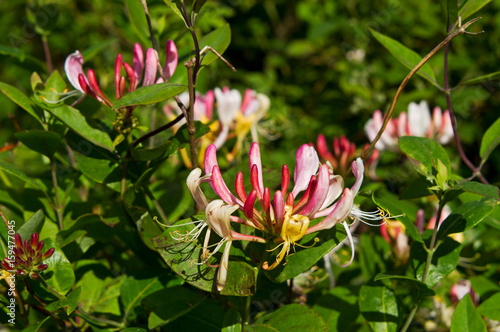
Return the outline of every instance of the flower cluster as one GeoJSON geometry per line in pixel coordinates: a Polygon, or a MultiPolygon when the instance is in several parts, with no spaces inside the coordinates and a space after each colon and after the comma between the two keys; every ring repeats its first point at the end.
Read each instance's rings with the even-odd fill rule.
{"type": "Polygon", "coordinates": [[[33,233],[30,240],[26,239],[23,242],[20,235],[16,233],[15,236],[15,247],[13,248],[14,256],[14,262],[5,257],[1,264],[3,269],[8,272],[14,270],[18,276],[28,276],[32,279],[36,279],[39,277],[38,273],[47,269],[47,264],[42,264],[43,260],[47,259],[52,256],[55,250],[54,248],[50,248],[42,255],[42,251],[45,242],[39,240],[39,233],[33,233]]]}
{"type": "MultiPolygon", "coordinates": [[[[218,88],[208,91],[205,95],[197,94],[194,106],[194,120],[200,121],[206,124],[210,124],[211,133],[205,136],[201,139],[199,159],[199,164],[203,165],[203,159],[206,149],[210,144],[214,144],[217,149],[221,148],[229,139],[236,138],[236,142],[233,147],[231,152],[226,157],[231,162],[242,149],[243,143],[249,132],[253,142],[258,142],[258,123],[267,113],[270,106],[269,98],[263,94],[257,93],[253,90],[247,89],[242,99],[241,93],[237,90],[226,87],[222,89],[218,88]],[[214,121],[213,111],[215,103],[217,114],[217,121],[214,121]]],[[[164,110],[168,118],[172,119],[182,113],[176,103],[171,102],[165,105],[164,110]]],[[[189,94],[186,92],[178,96],[185,106],[189,104],[189,94]]],[[[183,152],[183,160],[188,168],[192,168],[185,152],[183,152]]],[[[177,130],[186,120],[182,120],[172,129],[177,130]]]]}
{"type": "MultiPolygon", "coordinates": [[[[411,101],[408,107],[408,114],[402,112],[398,118],[389,120],[388,124],[380,139],[375,146],[378,150],[395,150],[398,146],[398,138],[402,136],[413,136],[426,137],[435,139],[441,144],[446,144],[450,142],[453,137],[453,130],[449,111],[444,112],[438,107],[434,108],[432,118],[429,107],[426,101],[421,101],[419,105],[411,101]]],[[[370,141],[374,140],[384,121],[381,111],[377,110],[369,121],[365,124],[365,131],[370,141]]]]}
{"type": "Polygon", "coordinates": [[[227,271],[229,248],[233,240],[244,240],[278,244],[272,251],[282,247],[272,262],[265,261],[262,265],[263,269],[268,270],[276,268],[290,252],[292,246],[297,245],[304,235],[333,227],[341,222],[345,228],[352,246],[352,240],[346,218],[364,221],[379,221],[385,218],[378,212],[363,212],[356,207],[353,200],[360,188],[363,180],[364,166],[360,158],[351,163],[356,180],[352,188],[344,188],[344,179],[336,174],[325,164],[320,164],[316,150],[312,146],[305,144],[297,150],[293,189],[290,190],[290,172],[287,164],[283,165],[281,187],[272,194],[270,188],[264,186],[262,164],[259,145],[253,142],[250,151],[249,160],[251,191],[247,192],[244,187],[243,173],[239,172],[236,177],[235,184],[236,195],[229,190],[223,178],[217,161],[216,146],[212,144],[206,149],[205,164],[205,175],[201,177],[202,169],[196,169],[191,172],[187,180],[187,185],[199,208],[205,211],[206,220],[195,221],[197,225],[189,234],[173,236],[178,240],[188,241],[198,238],[204,228],[208,228],[203,251],[202,264],[226,243],[219,273],[218,284],[219,289],[223,288],[227,271]],[[230,222],[238,223],[258,230],[263,233],[265,238],[241,234],[231,230],[230,222]],[[209,203],[200,187],[201,182],[208,182],[220,198],[209,203]],[[213,253],[208,251],[209,236],[212,229],[222,238],[213,253]],[[321,218],[320,222],[311,227],[310,220],[321,218]],[[241,211],[239,215],[231,215],[237,210],[241,211]]]}
{"type": "MultiPolygon", "coordinates": [[[[316,148],[320,157],[325,163],[327,162],[331,164],[331,168],[335,170],[342,175],[344,176],[349,166],[361,152],[360,149],[357,149],[355,144],[351,142],[343,135],[340,137],[334,137],[332,146],[333,148],[333,153],[328,149],[328,145],[323,134],[317,136],[316,148]]],[[[369,158],[365,161],[365,165],[370,172],[370,175],[374,178],[375,168],[377,164],[379,155],[379,151],[375,148],[369,158]]],[[[364,150],[368,149],[368,144],[365,144],[364,150]]]]}
{"type": "MultiPolygon", "coordinates": [[[[123,57],[121,53],[117,55],[115,63],[115,90],[117,100],[121,98],[126,92],[130,92],[136,89],[142,79],[142,86],[146,86],[157,83],[164,83],[163,76],[167,79],[172,76],[176,68],[178,60],[178,56],[176,47],[173,41],[168,39],[166,49],[166,61],[163,70],[163,75],[157,79],[158,54],[154,49],[149,48],[146,53],[146,57],[144,62],[144,54],[141,45],[136,43],[134,47],[134,53],[132,66],[123,61],[123,57]],[[129,82],[128,90],[127,88],[126,77],[122,75],[122,66],[125,71],[129,82]]],[[[83,67],[84,58],[78,50],[66,57],[65,66],[66,75],[74,88],[96,99],[107,106],[112,108],[112,104],[107,96],[102,91],[97,81],[96,76],[93,70],[89,69],[86,76],[83,71],[83,67]]]]}

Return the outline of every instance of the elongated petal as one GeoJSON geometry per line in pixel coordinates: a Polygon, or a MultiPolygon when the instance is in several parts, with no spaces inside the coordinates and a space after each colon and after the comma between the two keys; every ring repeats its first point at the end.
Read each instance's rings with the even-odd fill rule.
{"type": "Polygon", "coordinates": [[[243,208],[243,212],[244,214],[248,219],[253,220],[254,216],[254,205],[257,197],[257,193],[256,190],[252,190],[248,196],[246,200],[243,208]]]}
{"type": "Polygon", "coordinates": [[[82,66],[84,61],[84,59],[80,52],[77,50],[66,58],[64,67],[66,75],[69,81],[74,88],[81,91],[81,92],[85,93],[80,84],[78,76],[82,74],[86,80],[83,70],[82,66]]]}
{"type": "Polygon", "coordinates": [[[362,184],[364,177],[364,166],[363,162],[361,158],[357,158],[356,160],[352,162],[352,166],[353,174],[355,175],[356,179],[355,183],[351,189],[353,191],[354,195],[355,196],[356,196],[362,184]]]}
{"type": "Polygon", "coordinates": [[[327,165],[323,164],[320,168],[318,173],[317,182],[313,193],[310,199],[306,204],[302,210],[300,210],[300,214],[309,218],[313,215],[320,209],[324,202],[327,196],[329,188],[329,170],[327,165]]]}
{"type": "Polygon", "coordinates": [[[144,56],[143,51],[139,43],[135,43],[134,47],[133,68],[136,79],[134,89],[135,89],[141,80],[142,78],[142,74],[144,70],[144,56]]]}
{"type": "Polygon", "coordinates": [[[239,198],[243,201],[245,201],[247,197],[244,186],[243,175],[243,173],[242,172],[238,172],[236,178],[235,185],[235,189],[239,198]]]}
{"type": "Polygon", "coordinates": [[[274,227],[275,230],[281,229],[281,226],[283,222],[284,218],[285,211],[284,198],[282,192],[278,190],[275,193],[273,201],[275,221],[276,223],[274,227]]]}
{"type": "Polygon", "coordinates": [[[324,219],[319,223],[311,227],[307,230],[307,234],[325,229],[329,229],[333,227],[344,220],[348,217],[353,206],[354,197],[353,193],[349,188],[345,188],[342,196],[339,201],[335,203],[334,208],[330,214],[324,219]]]}
{"type": "Polygon", "coordinates": [[[255,142],[251,145],[249,156],[249,166],[251,171],[254,164],[257,168],[257,174],[258,178],[257,179],[260,192],[261,193],[263,193],[264,189],[262,171],[262,165],[260,151],[259,144],[255,142]]]}
{"type": "Polygon", "coordinates": [[[294,180],[295,184],[292,192],[295,198],[301,192],[307,189],[310,180],[312,175],[316,174],[319,167],[319,159],[315,149],[311,146],[304,144],[298,149],[296,157],[296,165],[294,173],[294,180]]]}
{"type": "Polygon", "coordinates": [[[145,68],[143,86],[147,86],[155,83],[156,75],[157,72],[158,56],[157,52],[153,49],[151,49],[151,48],[147,50],[146,57],[145,68]]]}
{"type": "Polygon", "coordinates": [[[324,159],[327,160],[331,159],[333,156],[328,149],[327,145],[326,140],[323,134],[319,134],[317,138],[317,140],[316,144],[319,155],[324,159]]]}
{"type": "Polygon", "coordinates": [[[438,138],[438,142],[441,144],[446,144],[448,143],[453,139],[454,135],[453,129],[451,121],[451,117],[449,111],[445,111],[443,114],[443,119],[440,129],[439,127],[438,138]]]}
{"type": "Polygon", "coordinates": [[[120,91],[121,76],[122,58],[122,54],[118,54],[115,63],[115,76],[114,74],[115,82],[115,90],[117,99],[120,99],[121,96],[120,91]]]}
{"type": "Polygon", "coordinates": [[[408,107],[408,125],[410,130],[410,134],[414,136],[418,136],[422,137],[426,135],[428,129],[431,123],[431,117],[429,107],[426,101],[422,101],[418,104],[411,102],[408,107]]]}
{"type": "Polygon", "coordinates": [[[219,266],[217,278],[217,290],[221,292],[224,288],[226,284],[227,275],[228,271],[229,257],[230,250],[232,243],[232,241],[227,241],[224,250],[220,266],[219,266]]]}
{"type": "Polygon", "coordinates": [[[229,130],[229,126],[227,125],[222,125],[222,129],[217,138],[214,142],[213,145],[218,149],[222,147],[226,141],[228,136],[229,130]]]}
{"type": "Polygon", "coordinates": [[[187,179],[187,186],[199,208],[204,211],[207,207],[208,203],[206,198],[203,192],[200,187],[200,182],[208,177],[206,176],[202,178],[200,177],[202,173],[201,169],[197,168],[192,170],[187,179]]]}
{"type": "Polygon", "coordinates": [[[215,145],[211,144],[212,145],[209,145],[205,153],[205,159],[204,163],[205,169],[206,174],[211,173],[214,166],[218,165],[216,153],[216,149],[217,150],[215,145]]]}
{"type": "MultiPolygon", "coordinates": [[[[320,212],[330,206],[342,193],[344,186],[344,182],[343,178],[339,175],[336,175],[330,174],[330,176],[328,192],[327,196],[320,209],[320,212]]],[[[316,219],[318,213],[314,215],[316,219]]],[[[326,212],[325,216],[328,214],[326,212]]]]}
{"type": "Polygon", "coordinates": [[[207,219],[207,222],[212,230],[214,230],[220,237],[232,239],[231,237],[230,216],[233,212],[240,207],[237,205],[225,205],[222,200],[215,200],[208,204],[205,211],[207,219]]]}
{"type": "Polygon", "coordinates": [[[218,165],[215,165],[212,170],[212,181],[213,187],[217,194],[228,204],[232,205],[237,204],[243,207],[243,203],[232,194],[229,190],[223,179],[220,171],[218,165]]]}
{"type": "Polygon", "coordinates": [[[245,91],[243,99],[241,106],[241,110],[243,114],[247,113],[245,112],[250,103],[254,98],[255,100],[255,91],[247,88],[245,91]]]}
{"type": "Polygon", "coordinates": [[[353,240],[349,227],[345,221],[344,220],[343,225],[346,231],[351,247],[351,256],[350,260],[346,263],[339,266],[344,267],[345,267],[349,266],[352,262],[354,258],[355,253],[355,249],[353,240]]]}
{"type": "Polygon", "coordinates": [[[178,60],[178,54],[177,49],[174,42],[172,40],[168,40],[166,46],[166,59],[165,64],[163,68],[163,73],[166,79],[168,80],[174,73],[177,66],[178,60]]]}

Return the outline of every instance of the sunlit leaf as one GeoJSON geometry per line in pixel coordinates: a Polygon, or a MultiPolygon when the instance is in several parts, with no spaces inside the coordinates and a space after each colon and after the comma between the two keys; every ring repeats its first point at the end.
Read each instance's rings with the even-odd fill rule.
{"type": "MultiPolygon", "coordinates": [[[[229,24],[227,24],[211,32],[202,38],[199,42],[200,48],[200,52],[205,46],[209,46],[216,50],[218,53],[222,55],[229,45],[231,40],[231,32],[229,24]]],[[[203,59],[202,65],[207,66],[219,58],[216,55],[209,51],[208,50],[206,55],[203,59]]]]}
{"type": "Polygon", "coordinates": [[[483,7],[490,2],[492,1],[490,0],[467,0],[461,5],[459,10],[459,14],[462,18],[462,22],[467,18],[478,11],[483,7]]]}
{"type": "Polygon", "coordinates": [[[183,85],[177,85],[170,83],[160,83],[141,87],[125,95],[116,102],[113,106],[114,109],[116,109],[127,106],[144,105],[153,104],[161,102],[173,97],[183,92],[187,87],[183,85]]]}
{"type": "Polygon", "coordinates": [[[273,312],[267,314],[258,319],[254,324],[250,325],[249,330],[254,332],[275,331],[326,331],[326,324],[318,313],[309,307],[297,304],[289,304],[280,308],[273,312]]]}
{"type": "Polygon", "coordinates": [[[399,323],[398,312],[398,305],[394,292],[382,284],[378,283],[370,283],[362,286],[359,295],[359,304],[361,313],[370,324],[370,325],[375,332],[383,331],[390,332],[397,331],[398,321],[399,323]]]}
{"type": "Polygon", "coordinates": [[[486,332],[486,328],[485,324],[480,315],[475,307],[469,294],[466,294],[458,304],[453,315],[451,325],[450,332],[486,332]]]}
{"type": "Polygon", "coordinates": [[[478,308],[478,310],[481,315],[493,320],[500,321],[500,292],[499,292],[486,299],[478,308]]]}
{"type": "Polygon", "coordinates": [[[482,138],[480,149],[480,155],[483,161],[482,162],[486,161],[489,157],[492,152],[500,143],[500,118],[499,118],[487,129],[482,138]]]}
{"type": "MultiPolygon", "coordinates": [[[[372,29],[370,31],[375,38],[400,62],[408,68],[413,69],[422,59],[422,57],[412,50],[408,48],[399,42],[372,29]]],[[[437,82],[433,71],[429,64],[425,63],[417,72],[418,74],[436,86],[439,86],[437,82]]]]}
{"type": "Polygon", "coordinates": [[[449,158],[442,146],[433,140],[423,137],[405,136],[398,139],[399,149],[413,159],[422,163],[428,175],[433,175],[438,164],[437,160],[441,160],[450,175],[451,171],[449,158]]]}
{"type": "Polygon", "coordinates": [[[33,107],[30,99],[19,90],[11,85],[1,82],[0,83],[0,91],[4,93],[6,96],[31,115],[43,126],[43,122],[42,121],[33,107]]]}

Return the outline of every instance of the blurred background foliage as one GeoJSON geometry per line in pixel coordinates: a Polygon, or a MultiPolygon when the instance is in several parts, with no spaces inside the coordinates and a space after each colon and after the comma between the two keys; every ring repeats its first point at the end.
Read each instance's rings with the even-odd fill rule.
{"type": "MultiPolygon", "coordinates": [[[[229,22],[232,32],[232,42],[225,56],[239,71],[233,72],[221,62],[214,63],[200,78],[197,89],[202,92],[217,86],[228,86],[242,90],[248,87],[271,96],[272,106],[269,117],[273,126],[270,134],[279,134],[282,138],[272,143],[276,150],[277,164],[293,159],[295,148],[305,142],[314,142],[318,133],[322,133],[329,139],[344,134],[359,145],[367,141],[362,127],[377,108],[386,111],[399,84],[409,70],[393,58],[371,35],[370,28],[399,41],[422,56],[446,37],[446,12],[441,3],[433,1],[284,1],[233,1],[209,1],[202,11],[196,28],[204,34],[229,22]]],[[[0,69],[3,81],[28,91],[30,74],[35,70],[44,78],[48,76],[40,33],[47,36],[54,68],[62,71],[65,57],[76,49],[84,52],[86,67],[95,69],[102,88],[113,90],[113,67],[116,54],[121,52],[130,60],[134,42],[140,42],[143,47],[150,47],[147,28],[134,23],[142,20],[133,1],[115,1],[97,2],[60,0],[56,1],[29,1],[28,7],[22,2],[1,2],[0,9],[10,15],[3,15],[0,26],[0,69]],[[34,28],[34,20],[43,30],[34,28]]],[[[492,2],[477,14],[484,18],[472,28],[475,32],[482,29],[486,32],[478,36],[461,36],[452,42],[449,63],[453,102],[466,152],[471,159],[477,157],[477,143],[485,129],[496,119],[500,101],[498,81],[484,81],[474,85],[457,85],[461,82],[498,70],[500,21],[498,2],[492,2]]],[[[173,39],[180,49],[192,43],[180,18],[170,11],[163,1],[148,1],[156,35],[163,49],[166,39],[173,39]]],[[[436,105],[446,109],[445,95],[420,77],[413,77],[397,104],[395,115],[406,109],[409,102],[426,99],[431,107],[436,105]]],[[[0,141],[9,142],[15,129],[8,114],[14,114],[15,105],[2,96],[0,141]]],[[[430,62],[439,83],[443,86],[443,55],[441,51],[430,62]]],[[[487,178],[498,181],[496,164],[500,161],[497,153],[484,169],[487,178]]],[[[15,117],[23,130],[34,126],[33,121],[16,112],[15,117]]],[[[97,112],[95,102],[87,100],[82,107],[89,115],[97,112]]]]}

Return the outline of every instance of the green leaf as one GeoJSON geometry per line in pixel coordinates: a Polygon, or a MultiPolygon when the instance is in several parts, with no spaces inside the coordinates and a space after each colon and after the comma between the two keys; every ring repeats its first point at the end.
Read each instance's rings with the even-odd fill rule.
{"type": "MultiPolygon", "coordinates": [[[[458,263],[462,246],[461,244],[447,236],[436,250],[433,255],[428,275],[425,282],[429,287],[433,287],[445,276],[454,271],[458,263]]],[[[415,243],[411,246],[410,253],[410,257],[416,278],[422,280],[424,270],[427,258],[427,252],[423,246],[423,244],[415,243]]],[[[427,246],[429,242],[432,232],[425,232],[427,246]]]]}
{"type": "Polygon", "coordinates": [[[186,21],[185,20],[183,15],[182,14],[178,4],[179,4],[179,1],[171,0],[164,0],[165,4],[170,7],[175,14],[182,20],[187,28],[189,28],[186,21]]]}
{"type": "Polygon", "coordinates": [[[45,244],[44,245],[43,252],[54,246],[55,250],[52,256],[43,262],[48,265],[48,269],[44,271],[43,276],[48,285],[64,296],[72,288],[75,282],[75,275],[71,264],[66,257],[61,249],[50,239],[44,239],[45,244]]]}
{"type": "Polygon", "coordinates": [[[492,1],[490,0],[466,0],[460,7],[459,12],[459,16],[461,16],[463,23],[466,18],[480,10],[483,7],[490,2],[492,1]]]}
{"type": "Polygon", "coordinates": [[[480,155],[482,159],[483,164],[489,157],[493,150],[497,147],[500,142],[500,118],[499,118],[487,129],[482,138],[480,149],[480,155]]]}
{"type": "Polygon", "coordinates": [[[18,169],[14,166],[0,161],[0,170],[2,170],[8,173],[17,177],[25,182],[29,182],[37,187],[41,188],[41,186],[39,182],[38,184],[38,180],[35,180],[29,177],[22,171],[18,169]]]}
{"type": "Polygon", "coordinates": [[[394,279],[400,281],[405,281],[415,287],[418,292],[418,297],[419,299],[425,297],[432,296],[436,295],[433,289],[429,288],[426,284],[419,280],[409,277],[400,275],[396,275],[378,274],[374,279],[375,281],[387,279],[394,279]]]}
{"type": "Polygon", "coordinates": [[[29,240],[34,233],[39,233],[41,230],[45,221],[45,217],[43,211],[40,209],[33,214],[22,226],[17,229],[17,232],[21,237],[23,241],[27,239],[29,240]]]}
{"type": "Polygon", "coordinates": [[[67,313],[65,314],[70,315],[77,307],[81,292],[81,287],[77,287],[77,288],[71,291],[66,297],[62,299],[52,303],[45,307],[46,310],[51,311],[55,311],[59,309],[62,309],[67,313]]]}
{"type": "Polygon", "coordinates": [[[104,279],[100,278],[95,275],[94,271],[90,270],[84,274],[82,278],[78,281],[77,285],[83,289],[84,291],[80,297],[80,304],[81,308],[90,313],[95,312],[108,313],[120,316],[121,314],[119,303],[121,285],[126,277],[124,275],[117,278],[107,277],[104,279]]]}
{"type": "Polygon", "coordinates": [[[451,332],[486,332],[486,327],[480,315],[477,311],[471,299],[470,294],[466,294],[458,304],[453,315],[451,325],[451,332]]]}
{"type": "Polygon", "coordinates": [[[61,142],[62,138],[57,132],[39,130],[33,129],[35,130],[29,130],[18,132],[15,135],[16,138],[29,148],[46,156],[51,157],[57,150],[61,142]]]}
{"type": "Polygon", "coordinates": [[[496,71],[498,72],[495,72],[479,76],[461,83],[462,84],[466,85],[471,84],[481,83],[486,81],[490,81],[499,77],[500,77],[500,71],[496,71]]]}
{"type": "Polygon", "coordinates": [[[439,229],[437,238],[440,239],[450,234],[463,232],[475,226],[491,213],[495,205],[493,200],[485,198],[484,199],[467,202],[457,208],[444,220],[439,229]]]}
{"type": "MultiPolygon", "coordinates": [[[[284,261],[274,269],[270,271],[264,271],[267,277],[276,282],[280,283],[295,277],[300,274],[308,270],[324,256],[327,254],[341,242],[345,239],[346,235],[344,227],[338,223],[335,227],[315,233],[310,234],[305,236],[299,243],[303,246],[310,246],[314,244],[311,248],[301,248],[297,245],[295,249],[297,251],[292,255],[288,256],[286,264],[284,266],[284,261]],[[316,237],[320,241],[316,243],[313,242],[316,237]]],[[[271,263],[275,259],[274,255],[270,255],[267,260],[271,263]]],[[[275,243],[271,244],[271,248],[276,247],[275,243]]],[[[278,252],[277,250],[272,253],[274,254],[278,252]]]]}
{"type": "Polygon", "coordinates": [[[499,188],[492,185],[488,185],[481,183],[473,181],[465,181],[459,183],[456,187],[466,192],[472,193],[483,196],[499,200],[500,197],[499,194],[499,188]]]}
{"type": "Polygon", "coordinates": [[[125,1],[129,19],[129,20],[137,35],[144,44],[149,44],[149,33],[147,21],[146,16],[143,5],[142,6],[141,0],[127,0],[125,1]]]}
{"type": "MultiPolygon", "coordinates": [[[[170,230],[165,231],[162,235],[153,238],[153,244],[167,264],[183,279],[192,285],[202,290],[210,292],[217,292],[217,284],[216,280],[217,270],[208,266],[207,264],[216,265],[220,263],[220,254],[212,256],[206,263],[201,265],[193,264],[193,262],[200,262],[200,258],[203,252],[202,247],[197,241],[180,242],[172,238],[171,234],[174,232],[184,233],[193,229],[194,225],[183,225],[184,223],[192,221],[189,219],[179,222],[174,231],[170,230]]],[[[228,271],[225,288],[220,293],[221,295],[244,296],[254,295],[257,277],[257,269],[242,261],[234,260],[234,254],[235,248],[232,246],[228,266],[228,271]]]]}
{"type": "Polygon", "coordinates": [[[84,116],[76,109],[67,105],[62,106],[46,110],[51,113],[60,120],[67,126],[73,130],[82,137],[92,142],[92,143],[111,151],[113,150],[112,141],[108,134],[98,129],[93,127],[89,124],[84,116]]]}
{"type": "Polygon", "coordinates": [[[361,313],[369,323],[372,328],[375,332],[384,331],[390,332],[397,331],[398,321],[399,323],[398,312],[398,306],[395,294],[390,289],[379,283],[372,283],[370,284],[366,284],[361,287],[359,295],[359,304],[361,313]]]}
{"type": "Polygon", "coordinates": [[[157,278],[143,279],[136,279],[132,277],[129,277],[122,283],[120,288],[121,298],[120,297],[123,307],[123,321],[132,320],[140,313],[144,313],[144,309],[140,305],[141,300],[146,296],[154,292],[164,288],[157,278]]]}
{"type": "MultiPolygon", "coordinates": [[[[215,30],[203,37],[199,42],[200,48],[200,52],[205,46],[209,46],[216,50],[221,56],[229,45],[231,40],[231,32],[229,24],[227,24],[222,27],[215,30]]],[[[202,64],[203,66],[207,66],[219,58],[210,51],[206,51],[208,52],[203,59],[202,64]]]]}
{"type": "MultiPolygon", "coordinates": [[[[173,144],[169,146],[169,152],[174,149],[182,148],[186,145],[189,145],[189,133],[187,128],[187,124],[180,127],[172,139],[173,144]]],[[[195,140],[200,138],[211,131],[208,125],[204,124],[200,121],[194,121],[196,133],[195,134],[195,140]]]]}
{"type": "Polygon", "coordinates": [[[500,292],[498,292],[490,297],[485,301],[478,307],[478,310],[481,315],[493,320],[500,321],[500,292]]]}
{"type": "Polygon", "coordinates": [[[203,294],[181,286],[176,286],[169,288],[160,290],[145,297],[142,302],[147,311],[150,312],[148,319],[148,329],[153,330],[159,328],[188,313],[199,305],[206,298],[203,294]]]}
{"type": "Polygon", "coordinates": [[[121,98],[113,105],[113,109],[117,109],[119,108],[128,106],[145,105],[153,104],[161,102],[173,97],[181,93],[186,90],[187,86],[169,83],[161,83],[141,87],[125,95],[121,98]]]}
{"type": "Polygon", "coordinates": [[[327,328],[325,323],[319,314],[312,309],[302,305],[296,304],[288,304],[271,313],[265,315],[258,319],[254,324],[250,325],[248,330],[253,332],[270,331],[326,331],[327,328]]]}
{"type": "MultiPolygon", "coordinates": [[[[417,53],[397,41],[374,30],[370,29],[370,31],[375,38],[400,62],[408,68],[413,69],[422,59],[417,53]]],[[[417,73],[418,74],[436,86],[439,86],[436,80],[436,78],[432,69],[428,63],[426,63],[421,67],[417,73]]]]}
{"type": "Polygon", "coordinates": [[[47,321],[54,317],[48,316],[46,318],[41,321],[37,321],[36,323],[30,323],[27,327],[22,330],[22,332],[38,332],[47,321]]]}
{"type": "Polygon", "coordinates": [[[337,286],[328,291],[328,294],[321,296],[314,304],[313,309],[320,314],[326,323],[329,331],[358,332],[364,324],[364,319],[360,313],[358,301],[358,297],[349,287],[337,286]]]}
{"type": "Polygon", "coordinates": [[[43,127],[43,123],[33,107],[30,99],[19,90],[13,86],[2,82],[0,82],[0,90],[10,99],[26,111],[36,119],[43,127]]]}
{"type": "Polygon", "coordinates": [[[434,175],[434,169],[437,169],[439,159],[444,165],[449,175],[451,173],[450,162],[445,150],[442,146],[433,140],[423,137],[406,136],[398,138],[399,149],[413,159],[419,161],[423,165],[426,170],[427,175],[434,175]]]}
{"type": "Polygon", "coordinates": [[[458,0],[446,0],[447,27],[454,23],[457,19],[458,15],[458,0]]]}
{"type": "Polygon", "coordinates": [[[132,150],[132,155],[134,159],[134,160],[141,161],[147,161],[156,159],[161,157],[166,153],[169,148],[170,142],[161,145],[157,147],[150,149],[136,149],[132,150]]]}
{"type": "Polygon", "coordinates": [[[97,182],[101,183],[105,183],[116,182],[120,181],[122,172],[116,163],[108,159],[103,156],[100,158],[95,158],[78,153],[75,156],[75,157],[79,170],[84,174],[97,182]]]}
{"type": "Polygon", "coordinates": [[[361,271],[366,280],[373,278],[377,274],[386,272],[388,268],[386,262],[390,261],[391,246],[384,238],[372,232],[367,233],[362,233],[360,237],[359,248],[359,253],[358,257],[361,271]]]}
{"type": "Polygon", "coordinates": [[[401,222],[405,227],[405,232],[414,240],[423,243],[422,238],[418,229],[414,222],[409,219],[404,212],[402,212],[399,208],[392,204],[376,197],[372,196],[374,203],[378,205],[381,209],[390,212],[391,217],[401,222]]]}

